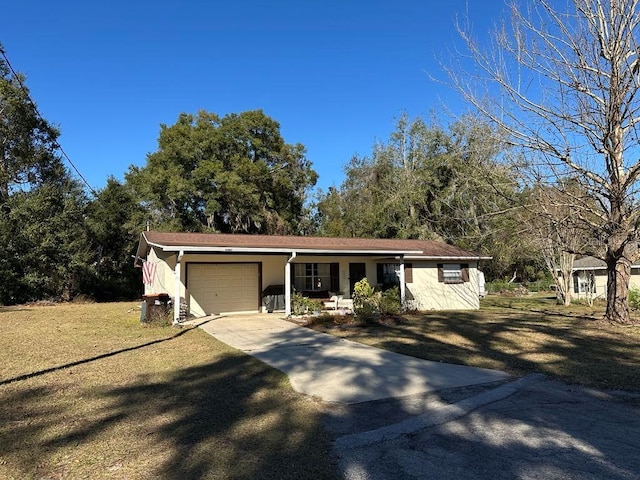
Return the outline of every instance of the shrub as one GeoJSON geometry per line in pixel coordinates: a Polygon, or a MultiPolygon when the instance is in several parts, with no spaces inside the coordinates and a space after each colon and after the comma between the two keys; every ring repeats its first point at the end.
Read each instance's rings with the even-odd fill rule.
{"type": "Polygon", "coordinates": [[[373,287],[368,282],[367,278],[363,278],[362,280],[356,283],[354,287],[353,298],[354,314],[362,320],[371,320],[379,310],[379,304],[380,294],[375,292],[373,287]]]}
{"type": "Polygon", "coordinates": [[[640,292],[637,288],[633,288],[629,290],[629,305],[631,309],[635,310],[639,310],[640,308],[640,292]]]}
{"type": "Polygon", "coordinates": [[[173,310],[169,309],[163,310],[158,309],[148,314],[147,318],[145,319],[144,324],[149,327],[170,327],[173,323],[173,310]]]}
{"type": "Polygon", "coordinates": [[[303,315],[315,312],[316,311],[320,311],[322,306],[320,301],[314,300],[297,293],[292,296],[292,313],[295,315],[303,315]]]}
{"type": "Polygon", "coordinates": [[[395,286],[383,292],[380,298],[379,305],[379,310],[382,315],[398,315],[401,311],[402,304],[401,306],[400,292],[398,287],[395,286]]]}

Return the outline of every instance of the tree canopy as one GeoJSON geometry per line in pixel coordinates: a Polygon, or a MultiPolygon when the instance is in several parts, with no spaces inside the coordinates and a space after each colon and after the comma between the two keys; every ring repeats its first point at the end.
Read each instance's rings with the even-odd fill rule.
{"type": "Polygon", "coordinates": [[[529,260],[524,250],[516,246],[514,231],[519,229],[515,215],[510,215],[522,200],[519,187],[513,172],[501,159],[503,146],[486,124],[469,115],[446,128],[436,123],[429,125],[421,118],[411,119],[404,113],[398,120],[395,130],[386,143],[380,141],[374,145],[371,156],[355,157],[345,166],[346,179],[340,187],[332,187],[317,198],[318,230],[320,234],[332,236],[439,239],[475,251],[496,256],[495,273],[501,276],[515,263],[529,260]]]}
{"type": "Polygon", "coordinates": [[[56,152],[58,131],[40,116],[30,98],[22,77],[13,74],[5,60],[0,60],[0,303],[15,303],[44,298],[71,298],[80,290],[84,272],[90,263],[90,255],[84,228],[84,215],[87,199],[81,187],[69,174],[56,152]]]}
{"type": "Polygon", "coordinates": [[[315,185],[317,175],[312,169],[303,146],[287,144],[281,136],[279,123],[258,110],[226,115],[221,118],[216,114],[202,111],[195,115],[183,113],[173,126],[162,125],[158,141],[158,150],[148,155],[146,165],[140,168],[132,166],[126,176],[126,181],[131,184],[151,213],[154,227],[174,230],[255,233],[298,233],[308,189],[315,185]]]}

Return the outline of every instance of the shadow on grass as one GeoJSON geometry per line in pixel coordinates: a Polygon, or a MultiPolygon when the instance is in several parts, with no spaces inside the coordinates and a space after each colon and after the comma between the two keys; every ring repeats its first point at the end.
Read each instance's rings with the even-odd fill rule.
{"type": "MultiPolygon", "coordinates": [[[[110,476],[104,469],[110,465],[148,462],[148,470],[136,473],[123,475],[129,478],[194,479],[216,478],[265,479],[337,478],[328,456],[329,442],[320,425],[320,414],[303,403],[309,401],[284,388],[281,374],[250,357],[240,354],[219,354],[210,363],[177,370],[164,375],[142,376],[133,384],[99,391],[84,391],[76,401],[93,401],[98,406],[83,418],[71,418],[55,400],[55,391],[49,388],[32,388],[18,384],[0,392],[0,401],[8,407],[0,410],[0,460],[12,458],[26,478],[33,475],[44,478],[57,477],[51,458],[60,457],[60,452],[72,452],[76,464],[88,455],[106,458],[106,464],[93,471],[82,470],[77,476],[100,478],[118,478],[119,471],[110,476]],[[135,439],[120,444],[119,451],[99,448],[121,434],[135,439]],[[137,457],[122,454],[122,445],[136,452],[137,457]]],[[[73,472],[60,475],[72,477],[77,474],[73,472]]]]}
{"type": "Polygon", "coordinates": [[[410,316],[410,322],[393,325],[379,325],[359,327],[346,337],[372,344],[392,351],[430,360],[505,370],[516,375],[540,373],[571,383],[576,383],[601,388],[610,388],[626,390],[639,390],[637,380],[640,376],[640,352],[637,348],[638,336],[628,336],[618,329],[603,324],[596,326],[584,317],[560,316],[523,311],[516,315],[512,312],[503,313],[495,311],[435,312],[410,316]]]}
{"type": "Polygon", "coordinates": [[[176,479],[218,477],[241,478],[253,479],[266,478],[334,478],[327,462],[318,461],[318,454],[322,455],[328,448],[327,440],[320,428],[318,418],[312,418],[296,408],[301,400],[293,393],[283,395],[281,375],[263,364],[245,356],[229,356],[211,364],[179,371],[166,381],[141,384],[111,391],[107,394],[115,403],[115,410],[129,412],[133,409],[135,415],[155,414],[160,415],[170,410],[172,418],[151,435],[160,442],[169,442],[173,445],[171,455],[157,471],[162,478],[176,479]]]}
{"type": "Polygon", "coordinates": [[[1,386],[25,380],[43,375],[65,369],[93,362],[118,355],[124,353],[133,351],[172,340],[181,336],[188,332],[191,329],[186,329],[180,331],[172,336],[147,342],[137,345],[86,358],[72,362],[28,373],[2,380],[0,380],[0,386],[1,386]]]}
{"type": "Polygon", "coordinates": [[[0,313],[12,312],[16,312],[29,311],[29,308],[27,308],[23,305],[18,305],[16,306],[0,306],[0,313]]]}

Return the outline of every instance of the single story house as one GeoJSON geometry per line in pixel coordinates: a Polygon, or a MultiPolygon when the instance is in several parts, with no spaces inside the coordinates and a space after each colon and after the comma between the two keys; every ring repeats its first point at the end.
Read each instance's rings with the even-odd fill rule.
{"type": "MultiPolygon", "coordinates": [[[[571,285],[572,291],[572,297],[578,299],[595,298],[606,298],[607,286],[607,273],[606,264],[603,260],[593,257],[587,256],[575,260],[572,271],[572,281],[571,285]]],[[[634,264],[631,269],[630,288],[640,289],[640,265],[634,264]]]]}
{"type": "Polygon", "coordinates": [[[258,312],[266,309],[264,304],[266,293],[280,293],[284,312],[290,316],[292,293],[298,292],[311,297],[327,299],[336,293],[351,299],[355,283],[366,277],[370,284],[383,288],[395,285],[399,287],[403,303],[419,310],[479,309],[478,261],[491,259],[441,242],[417,240],[345,238],[197,233],[177,233],[146,231],[141,234],[135,263],[143,268],[146,295],[166,293],[174,299],[174,321],[179,320],[181,302],[188,314],[198,317],[212,314],[258,312]]]}

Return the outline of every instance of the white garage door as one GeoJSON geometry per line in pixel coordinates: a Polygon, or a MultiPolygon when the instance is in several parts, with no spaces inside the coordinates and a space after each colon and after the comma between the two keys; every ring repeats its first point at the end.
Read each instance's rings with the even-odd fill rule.
{"type": "Polygon", "coordinates": [[[188,287],[190,298],[190,310],[192,314],[197,316],[233,312],[256,312],[259,308],[259,269],[258,264],[216,264],[188,264],[188,287]]]}

